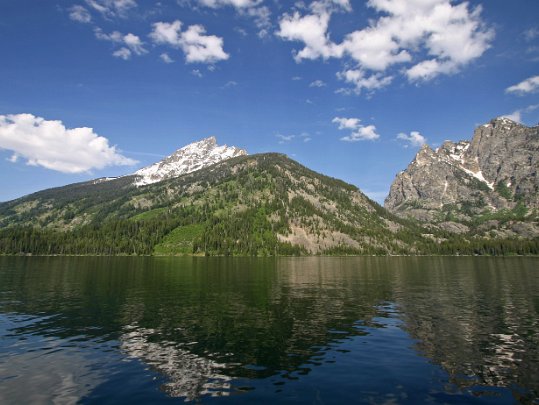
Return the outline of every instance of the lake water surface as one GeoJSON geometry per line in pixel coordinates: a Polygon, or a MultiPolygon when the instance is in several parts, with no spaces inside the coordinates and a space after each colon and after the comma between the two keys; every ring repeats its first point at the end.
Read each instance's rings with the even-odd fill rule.
{"type": "Polygon", "coordinates": [[[0,257],[0,404],[51,403],[181,403],[185,401],[249,403],[520,403],[539,404],[539,258],[152,258],[0,257]]]}

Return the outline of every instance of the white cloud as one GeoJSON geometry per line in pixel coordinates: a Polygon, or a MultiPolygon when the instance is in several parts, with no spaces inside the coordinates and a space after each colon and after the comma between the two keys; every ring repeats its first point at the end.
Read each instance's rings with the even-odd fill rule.
{"type": "Polygon", "coordinates": [[[539,104],[534,104],[536,105],[531,105],[525,108],[517,110],[510,114],[504,115],[503,117],[510,119],[518,123],[522,123],[523,122],[522,117],[523,114],[527,114],[536,110],[539,109],[539,104]]]}
{"type": "Polygon", "coordinates": [[[223,49],[223,39],[213,35],[205,35],[205,28],[200,25],[192,25],[182,32],[182,25],[181,21],[177,20],[171,23],[159,22],[153,24],[153,30],[150,34],[150,38],[157,44],[165,44],[180,49],[184,52],[187,63],[214,63],[222,60],[226,60],[230,57],[223,49]]]}
{"type": "Polygon", "coordinates": [[[259,30],[257,35],[261,38],[264,38],[268,36],[270,32],[272,26],[271,21],[271,12],[269,8],[265,6],[260,7],[251,7],[244,10],[240,10],[240,15],[242,15],[253,18],[255,24],[258,30],[259,30]]]}
{"type": "Polygon", "coordinates": [[[68,10],[70,11],[69,16],[72,20],[82,23],[87,23],[91,22],[91,16],[88,10],[82,6],[80,5],[74,5],[68,10]]]}
{"type": "Polygon", "coordinates": [[[515,85],[511,86],[506,89],[506,93],[511,93],[519,95],[523,95],[537,92],[539,89],[539,75],[529,78],[515,85]]]}
{"type": "Polygon", "coordinates": [[[205,35],[205,28],[200,25],[192,25],[182,35],[181,46],[186,55],[186,61],[189,63],[213,63],[222,60],[227,60],[229,56],[223,49],[223,39],[213,35],[205,35]]]}
{"type": "Polygon", "coordinates": [[[354,90],[353,90],[356,94],[360,94],[363,89],[366,89],[367,91],[371,91],[385,87],[391,83],[394,77],[390,76],[384,76],[379,73],[369,75],[371,76],[366,76],[364,71],[357,69],[350,69],[342,72],[336,73],[338,78],[347,82],[354,85],[354,90]]]}
{"type": "Polygon", "coordinates": [[[493,30],[486,28],[481,19],[481,7],[470,8],[467,2],[456,4],[450,0],[368,0],[367,5],[382,15],[378,19],[370,20],[368,25],[345,36],[341,43],[336,43],[331,40],[329,32],[329,24],[332,14],[337,10],[350,10],[348,2],[331,2],[327,0],[312,3],[308,14],[304,15],[297,11],[292,14],[284,14],[280,20],[277,35],[285,40],[303,42],[304,48],[294,52],[294,59],[298,62],[307,59],[349,58],[356,66],[352,68],[347,67],[345,72],[356,72],[354,77],[348,77],[343,73],[342,78],[356,86],[356,94],[363,88],[377,89],[390,83],[391,75],[386,74],[387,70],[397,65],[412,65],[402,71],[409,81],[430,80],[441,74],[453,74],[483,54],[489,47],[494,35],[493,30]],[[365,75],[367,70],[376,72],[374,76],[365,75]]]}
{"type": "Polygon", "coordinates": [[[174,61],[167,53],[163,53],[160,55],[160,59],[165,63],[169,64],[174,62],[174,61]]]}
{"type": "Polygon", "coordinates": [[[0,148],[15,152],[11,160],[15,162],[19,157],[26,159],[28,165],[39,166],[66,173],[76,173],[87,172],[93,169],[101,169],[108,166],[121,165],[133,165],[137,162],[120,154],[114,146],[109,146],[109,141],[105,138],[96,134],[93,129],[87,127],[67,129],[61,121],[48,120],[29,114],[17,114],[15,115],[0,115],[0,148]]]}
{"type": "Polygon", "coordinates": [[[376,128],[374,125],[362,126],[360,118],[353,118],[335,117],[332,121],[333,123],[338,124],[338,130],[349,130],[351,131],[350,135],[341,138],[342,141],[354,142],[358,141],[369,140],[376,140],[381,136],[376,132],[376,128]]]}
{"type": "Polygon", "coordinates": [[[278,143],[281,144],[288,143],[294,139],[295,137],[295,135],[288,135],[276,134],[276,137],[280,139],[278,143]]]}
{"type": "Polygon", "coordinates": [[[302,77],[298,76],[296,76],[292,77],[293,82],[294,81],[297,81],[302,80],[302,77]]]}
{"type": "Polygon", "coordinates": [[[522,112],[521,110],[517,110],[510,114],[509,114],[502,116],[505,118],[507,118],[518,123],[522,123],[521,122],[522,115],[521,117],[522,112]]]}
{"type": "Polygon", "coordinates": [[[123,47],[113,52],[113,56],[124,60],[128,60],[131,58],[132,52],[127,48],[123,47]]]}
{"type": "Polygon", "coordinates": [[[133,8],[138,6],[135,0],[86,0],[86,4],[106,17],[126,17],[128,11],[133,8]]]}
{"type": "Polygon", "coordinates": [[[15,152],[12,156],[7,159],[8,161],[12,163],[16,163],[18,161],[19,157],[20,156],[16,154],[15,152]]]}
{"type": "Polygon", "coordinates": [[[360,125],[361,120],[358,118],[350,118],[336,117],[331,121],[334,123],[338,124],[338,129],[340,130],[347,129],[351,129],[353,130],[358,128],[362,125],[360,125]]]}
{"type": "Polygon", "coordinates": [[[143,44],[139,37],[133,34],[129,33],[122,38],[124,42],[131,51],[138,55],[141,55],[148,52],[144,49],[143,44]]]}
{"type": "Polygon", "coordinates": [[[367,126],[362,126],[358,129],[354,131],[349,135],[341,138],[342,141],[353,142],[361,141],[366,140],[377,140],[380,136],[376,131],[376,127],[373,125],[369,125],[367,126]]]}
{"type": "Polygon", "coordinates": [[[409,145],[405,145],[405,147],[411,146],[414,147],[419,147],[426,143],[426,138],[417,131],[413,131],[409,133],[411,134],[400,133],[397,135],[397,139],[402,140],[408,143],[409,145]]]}
{"type": "Polygon", "coordinates": [[[228,88],[237,86],[239,84],[235,81],[233,80],[229,80],[231,81],[226,82],[224,86],[222,87],[224,88],[228,88]]]}
{"type": "Polygon", "coordinates": [[[198,0],[199,3],[207,7],[216,8],[224,6],[232,6],[238,8],[245,8],[254,7],[260,4],[263,0],[198,0]]]}
{"type": "Polygon", "coordinates": [[[298,135],[288,135],[278,134],[274,135],[279,139],[279,144],[284,144],[289,143],[295,139],[304,143],[311,142],[312,138],[310,134],[306,132],[303,132],[298,135]]]}
{"type": "Polygon", "coordinates": [[[113,52],[113,56],[126,60],[130,59],[133,54],[142,55],[148,52],[144,47],[142,42],[138,36],[131,33],[124,35],[118,31],[114,31],[109,34],[104,33],[98,26],[94,30],[95,36],[100,40],[108,41],[114,44],[122,46],[121,48],[113,52]]]}
{"type": "Polygon", "coordinates": [[[191,72],[191,74],[197,77],[202,78],[203,76],[202,72],[198,69],[193,69],[191,72]]]}
{"type": "Polygon", "coordinates": [[[319,88],[327,86],[326,85],[326,83],[324,81],[320,80],[315,80],[309,84],[309,87],[315,87],[319,88]]]}
{"type": "MultiPolygon", "coordinates": [[[[269,35],[271,27],[271,10],[266,6],[262,6],[263,0],[196,0],[200,5],[216,9],[217,8],[229,6],[234,7],[240,16],[248,17],[253,19],[255,24],[258,29],[258,36],[264,38],[269,35]]],[[[238,32],[248,34],[240,28],[238,32]]]]}
{"type": "Polygon", "coordinates": [[[422,80],[427,81],[432,79],[442,73],[449,74],[455,72],[457,68],[453,63],[449,62],[441,62],[436,59],[429,59],[421,62],[406,70],[406,74],[409,80],[412,81],[422,80]]]}
{"type": "Polygon", "coordinates": [[[327,59],[331,57],[342,57],[342,48],[331,42],[327,33],[330,16],[329,12],[324,12],[320,14],[313,14],[302,16],[297,12],[291,15],[285,14],[280,21],[277,35],[283,39],[290,41],[299,41],[304,43],[305,47],[299,51],[295,51],[294,57],[295,61],[299,63],[304,59],[319,59],[317,58],[327,59]]]}

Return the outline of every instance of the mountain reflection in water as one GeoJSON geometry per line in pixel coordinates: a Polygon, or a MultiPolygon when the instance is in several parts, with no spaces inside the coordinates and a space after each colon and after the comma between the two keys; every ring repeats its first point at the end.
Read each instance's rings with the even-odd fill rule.
{"type": "Polygon", "coordinates": [[[505,403],[515,401],[532,404],[539,394],[539,260],[531,258],[289,258],[269,259],[221,258],[24,258],[0,257],[0,397],[1,403],[42,402],[161,402],[190,400],[250,402],[396,402],[400,403],[435,402],[505,403]]]}

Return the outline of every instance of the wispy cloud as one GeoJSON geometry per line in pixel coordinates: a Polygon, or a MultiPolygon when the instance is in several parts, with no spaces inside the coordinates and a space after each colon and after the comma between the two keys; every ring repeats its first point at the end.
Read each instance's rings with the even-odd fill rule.
{"type": "Polygon", "coordinates": [[[80,5],[73,5],[69,10],[69,17],[74,21],[76,21],[82,23],[89,23],[93,20],[88,10],[84,7],[80,5]]]}
{"type": "Polygon", "coordinates": [[[140,56],[148,52],[145,48],[143,43],[139,37],[131,33],[125,34],[125,35],[118,31],[114,31],[110,34],[104,33],[102,29],[97,27],[93,30],[97,39],[110,42],[121,47],[113,52],[113,56],[126,60],[129,60],[133,54],[140,56]]]}
{"type": "Polygon", "coordinates": [[[274,135],[279,139],[279,144],[289,143],[291,141],[295,138],[295,135],[289,135],[278,134],[274,135]]]}
{"type": "Polygon", "coordinates": [[[161,54],[160,53],[160,58],[164,63],[169,64],[174,63],[174,61],[166,52],[161,54]]]}
{"type": "Polygon", "coordinates": [[[539,109],[539,104],[534,104],[521,109],[516,110],[510,114],[504,115],[504,117],[512,120],[518,123],[522,123],[523,121],[523,115],[526,114],[530,113],[538,109],[539,109]]]}
{"type": "Polygon", "coordinates": [[[518,95],[524,95],[532,93],[539,91],[539,75],[528,78],[515,85],[511,86],[506,89],[506,93],[510,93],[518,95]]]}
{"type": "MultiPolygon", "coordinates": [[[[261,38],[266,38],[270,33],[272,27],[271,20],[271,12],[269,7],[263,5],[263,0],[196,0],[198,4],[215,9],[229,6],[235,8],[238,15],[252,19],[258,30],[257,35],[261,38]]],[[[240,28],[240,34],[247,34],[245,30],[240,28]]]]}
{"type": "Polygon", "coordinates": [[[309,87],[314,87],[318,88],[325,87],[326,85],[326,83],[324,81],[320,80],[315,80],[309,84],[309,87]]]}
{"type": "Polygon", "coordinates": [[[129,11],[133,8],[137,7],[137,2],[134,0],[86,0],[86,4],[94,10],[100,13],[104,16],[109,18],[112,17],[126,17],[129,11]]]}

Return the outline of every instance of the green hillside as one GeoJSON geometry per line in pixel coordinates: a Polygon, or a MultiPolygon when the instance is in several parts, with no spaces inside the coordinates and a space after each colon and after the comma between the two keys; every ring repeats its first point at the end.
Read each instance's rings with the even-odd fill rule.
{"type": "Polygon", "coordinates": [[[483,254],[510,253],[537,253],[537,241],[495,241],[511,247],[502,252],[492,241],[458,239],[453,235],[437,234],[423,228],[415,222],[398,218],[362,194],[356,187],[312,171],[281,154],[262,154],[234,158],[184,176],[141,187],[135,187],[131,176],[105,181],[98,180],[43,191],[0,205],[0,252],[4,254],[159,255],[296,255],[319,254],[335,255],[352,254],[375,254],[476,253],[483,254]]]}

